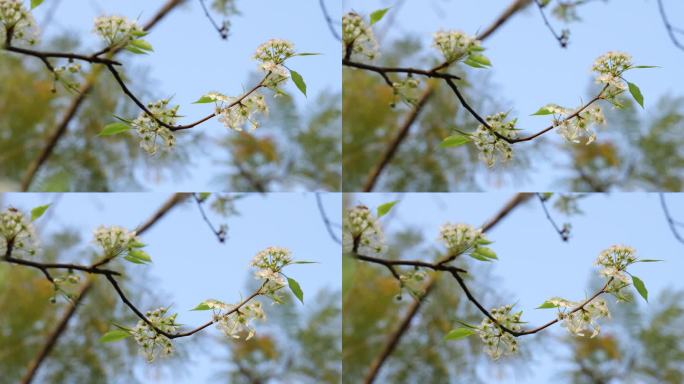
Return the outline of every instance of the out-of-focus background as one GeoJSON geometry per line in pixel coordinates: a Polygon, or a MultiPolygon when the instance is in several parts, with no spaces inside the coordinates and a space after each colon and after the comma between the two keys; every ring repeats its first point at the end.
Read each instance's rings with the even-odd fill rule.
{"type": "MultiPolygon", "coordinates": [[[[271,92],[265,91],[271,114],[253,134],[231,132],[215,119],[193,129],[177,132],[177,147],[167,155],[150,156],[138,147],[139,139],[133,132],[104,138],[96,136],[106,124],[116,121],[113,114],[131,119],[138,116],[139,110],[121,91],[108,72],[103,71],[56,146],[28,187],[33,191],[142,191],[213,190],[249,191],[267,190],[339,190],[341,172],[340,111],[341,74],[339,45],[330,32],[318,2],[314,0],[287,2],[269,0],[235,1],[239,13],[226,17],[231,24],[229,39],[223,40],[205,16],[199,0],[185,0],[173,8],[145,37],[155,49],[148,55],[137,55],[124,51],[116,57],[123,62],[128,86],[146,103],[169,97],[181,106],[179,123],[190,123],[213,112],[213,104],[191,104],[207,92],[216,91],[235,96],[252,86],[261,76],[252,57],[258,45],[272,38],[291,40],[299,52],[318,52],[319,56],[298,57],[288,61],[288,65],[303,76],[308,88],[307,98],[290,82],[284,88],[287,95],[273,99],[271,92]]],[[[0,92],[0,190],[18,191],[30,165],[39,156],[75,94],[58,85],[56,94],[51,93],[53,79],[38,59],[1,51],[0,56],[0,76],[4,80],[0,92]]],[[[42,33],[37,49],[89,53],[102,48],[102,41],[92,32],[94,18],[103,15],[122,15],[145,24],[168,1],[100,0],[74,1],[52,0],[45,2],[33,12],[42,33]]],[[[339,18],[340,2],[325,1],[331,17],[339,18]]],[[[209,9],[216,22],[221,23],[225,17],[209,9]]],[[[204,0],[208,8],[215,1],[204,0]]]]}
{"type": "MultiPolygon", "coordinates": [[[[654,383],[681,383],[684,379],[684,335],[680,326],[684,318],[684,284],[680,276],[684,266],[684,244],[671,231],[658,194],[575,194],[571,200],[556,194],[545,203],[550,215],[559,227],[570,224],[570,239],[565,243],[547,219],[537,195],[516,207],[486,234],[499,259],[488,264],[468,257],[455,263],[467,269],[471,291],[486,308],[512,304],[521,311],[530,328],[555,318],[554,309],[534,309],[547,299],[556,296],[579,301],[596,291],[603,283],[594,262],[600,252],[616,243],[635,247],[639,258],[664,260],[658,263],[636,263],[627,269],[645,282],[649,299],[648,304],[631,287],[632,303],[617,303],[607,296],[612,319],[599,321],[602,332],[594,338],[576,338],[558,324],[535,335],[519,338],[520,355],[493,362],[485,353],[477,335],[464,340],[444,342],[443,338],[451,329],[462,327],[457,320],[479,325],[483,316],[465,296],[453,279],[446,274],[441,275],[393,351],[382,366],[375,382],[426,383],[654,383]]],[[[374,194],[345,194],[345,206],[364,205],[374,211],[379,204],[399,200],[388,215],[380,219],[388,247],[385,257],[433,261],[446,251],[437,239],[440,227],[445,222],[469,224],[478,227],[493,217],[513,196],[505,193],[475,194],[374,194]]],[[[346,256],[343,263],[343,358],[345,383],[361,383],[414,300],[405,290],[398,302],[399,285],[385,267],[356,261],[346,256]]],[[[671,219],[681,224],[684,218],[684,196],[667,193],[664,197],[671,219]]],[[[682,225],[676,224],[681,237],[682,225]]]]}
{"type": "MultiPolygon", "coordinates": [[[[147,265],[137,265],[121,260],[112,263],[111,268],[123,271],[122,286],[132,302],[144,311],[166,306],[179,314],[177,320],[186,331],[206,322],[211,313],[190,310],[206,299],[212,298],[235,304],[256,289],[258,283],[249,264],[254,255],[268,246],[280,246],[290,249],[294,258],[317,263],[287,267],[285,273],[299,282],[304,292],[303,305],[285,288],[285,304],[272,306],[269,300],[263,300],[266,322],[255,322],[256,336],[247,342],[228,339],[213,326],[193,336],[174,340],[176,352],[170,359],[161,358],[148,365],[132,339],[104,344],[97,340],[113,327],[112,322],[132,327],[139,320],[120,300],[110,285],[103,279],[97,279],[37,372],[34,383],[200,383],[215,382],[238,383],[338,383],[341,372],[340,246],[330,236],[322,218],[317,199],[331,222],[340,224],[340,194],[293,194],[261,195],[222,195],[234,198],[224,218],[209,207],[220,195],[212,195],[205,204],[206,212],[214,227],[225,223],[228,227],[226,243],[220,243],[202,218],[196,202],[191,198],[177,205],[141,236],[153,261],[147,265]]],[[[11,206],[26,212],[36,206],[51,203],[51,207],[36,223],[42,250],[33,260],[92,263],[96,249],[92,241],[92,231],[100,225],[118,225],[132,229],[143,223],[168,200],[169,195],[160,193],[140,194],[1,194],[0,205],[3,210],[11,206]]],[[[69,305],[63,298],[51,305],[52,286],[38,270],[0,262],[0,383],[17,383],[48,339],[69,305]]],[[[332,226],[332,231],[339,237],[339,227],[332,226]]]]}
{"type": "MultiPolygon", "coordinates": [[[[528,134],[549,126],[549,116],[529,116],[549,102],[574,108],[598,93],[590,68],[597,57],[609,51],[623,51],[632,55],[635,64],[655,65],[661,68],[628,71],[624,77],[640,87],[645,99],[644,110],[625,94],[625,110],[617,110],[603,102],[608,124],[597,130],[597,140],[592,145],[568,144],[555,132],[548,133],[538,140],[513,145],[514,160],[506,165],[489,168],[477,158],[477,149],[472,145],[441,149],[438,144],[457,129],[468,132],[474,131],[478,124],[460,105],[451,91],[441,82],[376,183],[372,191],[471,191],[488,190],[513,191],[607,191],[612,190],[681,191],[684,171],[683,136],[684,129],[683,66],[684,52],[671,41],[661,17],[657,1],[552,1],[545,8],[546,16],[558,34],[563,29],[570,30],[568,47],[563,49],[547,28],[534,1],[515,13],[481,44],[493,65],[490,69],[475,69],[459,63],[451,71],[464,77],[460,84],[466,98],[482,116],[509,111],[509,118],[518,118],[518,127],[528,134]],[[567,12],[569,22],[554,16],[554,11],[560,4],[581,3],[567,12]]],[[[377,9],[391,7],[383,19],[373,26],[380,48],[380,55],[373,64],[425,68],[433,67],[443,57],[432,45],[435,31],[456,29],[475,35],[489,27],[509,5],[526,1],[504,0],[478,1],[430,0],[344,0],[343,12],[354,11],[366,17],[377,9]]],[[[375,73],[343,68],[343,109],[344,191],[361,191],[383,153],[395,136],[411,108],[401,103],[392,109],[393,90],[375,73]]],[[[671,0],[660,0],[673,27],[684,28],[684,2],[671,0]]],[[[679,41],[684,41],[681,31],[679,41]]]]}

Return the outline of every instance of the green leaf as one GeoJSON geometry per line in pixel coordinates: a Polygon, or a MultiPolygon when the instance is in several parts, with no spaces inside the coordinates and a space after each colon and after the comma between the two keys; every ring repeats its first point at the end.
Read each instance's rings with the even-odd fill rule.
{"type": "Polygon", "coordinates": [[[476,253],[490,259],[498,259],[497,255],[496,254],[491,248],[485,247],[478,247],[474,249],[473,253],[476,253]]]}
{"type": "Polygon", "coordinates": [[[379,218],[387,214],[393,207],[395,205],[399,202],[397,201],[393,201],[386,203],[382,204],[377,207],[377,214],[378,218],[379,218]]]}
{"type": "Polygon", "coordinates": [[[105,343],[113,342],[117,341],[122,340],[130,336],[131,336],[129,332],[122,330],[114,330],[108,332],[102,336],[99,340],[100,342],[105,343]]]}
{"type": "Polygon", "coordinates": [[[557,308],[558,306],[557,304],[553,304],[553,303],[549,301],[546,301],[536,308],[538,309],[542,309],[557,308]]]}
{"type": "Polygon", "coordinates": [[[146,31],[133,31],[130,33],[134,36],[139,37],[143,37],[147,35],[149,33],[146,31]]]}
{"type": "Polygon", "coordinates": [[[643,297],[646,302],[648,302],[648,292],[643,281],[637,277],[632,275],[632,281],[638,293],[643,297]]]}
{"type": "Polygon", "coordinates": [[[124,257],[124,259],[135,264],[145,264],[145,262],[143,260],[133,257],[129,255],[128,255],[124,257]]]}
{"type": "Polygon", "coordinates": [[[146,246],[147,245],[141,242],[137,242],[137,241],[130,245],[131,248],[142,248],[146,246]]]}
{"type": "Polygon", "coordinates": [[[47,210],[49,208],[50,204],[46,204],[48,205],[44,205],[36,207],[31,210],[31,221],[34,221],[41,217],[47,210]]]}
{"type": "Polygon", "coordinates": [[[303,78],[299,73],[293,70],[290,70],[291,78],[292,80],[300,91],[306,96],[306,94],[307,88],[303,78]]]}
{"type": "Polygon", "coordinates": [[[133,40],[129,43],[129,47],[131,46],[139,49],[143,51],[153,51],[153,47],[150,43],[146,41],[141,39],[136,39],[138,40],[133,40]]]}
{"type": "Polygon", "coordinates": [[[289,288],[300,301],[300,302],[304,303],[304,295],[299,284],[296,280],[293,279],[288,277],[287,279],[288,281],[289,288]]]}
{"type": "Polygon", "coordinates": [[[631,94],[635,100],[642,108],[644,107],[643,102],[644,101],[643,96],[638,86],[628,81],[628,87],[631,94]]]}
{"type": "Polygon", "coordinates": [[[479,64],[483,66],[492,66],[491,62],[488,58],[483,55],[473,54],[471,54],[468,58],[468,60],[472,61],[479,64]]]}
{"type": "Polygon", "coordinates": [[[112,123],[105,126],[103,130],[97,135],[100,136],[110,136],[121,133],[125,132],[131,129],[132,128],[128,125],[124,123],[120,122],[115,122],[117,123],[112,123]]]}
{"type": "Polygon", "coordinates": [[[125,49],[130,52],[137,54],[147,54],[147,52],[141,49],[131,45],[127,45],[125,49]]]}
{"type": "Polygon", "coordinates": [[[310,261],[295,261],[290,264],[318,264],[318,262],[310,261]]]}
{"type": "Polygon", "coordinates": [[[135,250],[129,251],[128,255],[132,257],[140,260],[144,262],[151,262],[152,260],[150,256],[145,252],[141,250],[137,249],[135,250]]]}
{"type": "Polygon", "coordinates": [[[636,66],[633,66],[628,69],[640,69],[657,68],[661,68],[658,66],[640,65],[636,66]]]}
{"type": "Polygon", "coordinates": [[[312,56],[321,55],[321,53],[305,52],[303,53],[298,53],[293,56],[312,56]]]}
{"type": "Polygon", "coordinates": [[[641,259],[636,261],[637,262],[642,262],[646,263],[653,262],[661,262],[665,260],[655,259],[641,259]]]}
{"type": "Polygon", "coordinates": [[[115,115],[111,115],[115,118],[123,122],[128,124],[128,125],[132,124],[132,120],[129,120],[122,117],[115,115]]]}
{"type": "Polygon", "coordinates": [[[34,9],[42,4],[44,0],[31,0],[31,9],[34,9]]]}
{"type": "Polygon", "coordinates": [[[438,145],[442,148],[454,147],[463,145],[471,141],[470,137],[461,134],[458,134],[447,137],[438,145]]]}
{"type": "Polygon", "coordinates": [[[487,67],[473,60],[470,57],[463,62],[463,63],[472,67],[480,69],[485,68],[487,67]]]}
{"type": "Polygon", "coordinates": [[[485,256],[475,252],[470,252],[472,253],[467,254],[471,257],[477,260],[488,262],[489,262],[493,261],[489,258],[485,256]]]}
{"type": "Polygon", "coordinates": [[[375,11],[370,14],[370,25],[373,25],[382,19],[389,10],[391,8],[383,8],[385,9],[380,9],[375,11]]]}
{"type": "Polygon", "coordinates": [[[485,238],[481,238],[477,240],[477,244],[480,245],[489,245],[494,243],[494,242],[489,240],[485,238]]]}
{"type": "Polygon", "coordinates": [[[203,303],[198,304],[195,308],[191,309],[191,311],[201,311],[210,310],[211,308],[205,302],[201,302],[203,303]]]}
{"type": "Polygon", "coordinates": [[[535,116],[548,115],[553,114],[553,112],[549,110],[545,107],[541,107],[538,111],[532,114],[531,116],[535,116]]]}
{"type": "Polygon", "coordinates": [[[216,101],[212,98],[207,96],[202,96],[201,98],[196,101],[192,103],[195,104],[199,104],[210,103],[216,101]]]}
{"type": "Polygon", "coordinates": [[[458,340],[467,337],[476,333],[474,330],[466,328],[458,328],[451,330],[446,336],[445,334],[444,340],[458,340]]]}

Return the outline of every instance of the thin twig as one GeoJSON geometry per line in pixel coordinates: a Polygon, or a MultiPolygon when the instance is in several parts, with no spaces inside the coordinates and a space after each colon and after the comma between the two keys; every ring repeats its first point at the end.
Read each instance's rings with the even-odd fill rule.
{"type": "Polygon", "coordinates": [[[662,0],[658,0],[658,6],[661,17],[664,24],[667,30],[669,36],[675,46],[680,49],[684,51],[684,43],[680,42],[676,35],[676,33],[684,34],[684,32],[682,29],[674,27],[670,22],[667,16],[662,0]]]}
{"type": "Polygon", "coordinates": [[[659,196],[662,209],[667,221],[670,228],[676,240],[684,244],[684,238],[679,232],[677,228],[678,224],[680,227],[682,224],[674,220],[669,210],[668,206],[666,202],[664,193],[659,193],[659,196]]]}
{"type": "Polygon", "coordinates": [[[536,193],[544,212],[547,219],[564,242],[567,242],[569,239],[569,234],[570,236],[569,229],[566,227],[561,228],[557,225],[555,221],[551,216],[549,211],[546,205],[548,198],[546,198],[540,193],[536,193]]]}
{"type": "Polygon", "coordinates": [[[543,19],[544,23],[553,36],[558,42],[562,48],[567,48],[568,41],[568,37],[567,33],[563,32],[559,35],[550,23],[544,11],[544,7],[539,0],[534,0],[534,1],[538,8],[543,19]]]}
{"type": "Polygon", "coordinates": [[[342,40],[333,20],[330,15],[325,4],[325,0],[319,0],[319,5],[323,14],[325,20],[331,33],[335,39],[341,42],[342,40]]]}
{"type": "Polygon", "coordinates": [[[328,217],[322,202],[321,195],[320,193],[315,193],[317,204],[318,209],[325,226],[330,236],[337,244],[342,245],[342,241],[332,228],[332,223],[328,217]]]}
{"type": "Polygon", "coordinates": [[[201,215],[203,219],[210,229],[218,239],[220,243],[225,243],[227,233],[223,226],[218,229],[216,229],[206,214],[204,209],[203,204],[207,199],[202,199],[194,192],[193,197],[196,202],[201,215]]]}
{"type": "Polygon", "coordinates": [[[221,27],[218,24],[210,13],[204,1],[205,0],[199,0],[206,17],[210,22],[214,28],[220,35],[223,40],[227,39],[229,35],[228,24],[225,20],[221,27]]]}

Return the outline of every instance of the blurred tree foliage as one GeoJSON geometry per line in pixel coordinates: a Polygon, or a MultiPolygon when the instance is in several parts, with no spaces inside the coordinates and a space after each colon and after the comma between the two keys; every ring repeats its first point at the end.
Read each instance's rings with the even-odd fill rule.
{"type": "MultiPolygon", "coordinates": [[[[549,187],[579,191],[636,190],[656,190],[679,191],[684,187],[684,141],[681,132],[684,127],[684,99],[664,95],[643,117],[639,115],[629,97],[625,97],[625,110],[616,111],[606,107],[608,124],[599,130],[599,139],[591,145],[562,143],[555,135],[548,135],[530,143],[516,144],[513,162],[488,168],[482,164],[473,145],[442,149],[438,143],[457,130],[471,132],[476,129],[477,123],[461,106],[446,85],[439,81],[436,91],[420,114],[392,160],[386,167],[374,190],[379,191],[470,191],[503,187],[519,187],[534,177],[534,163],[551,163],[557,168],[556,177],[547,181],[549,187]]],[[[360,191],[369,174],[398,130],[411,107],[399,104],[392,108],[393,92],[377,74],[345,67],[343,71],[343,160],[344,172],[343,191],[360,191]]],[[[464,78],[463,94],[477,111],[508,110],[512,102],[497,99],[496,86],[488,79],[486,73],[460,67],[452,69],[453,73],[464,78]]],[[[436,64],[426,58],[422,39],[409,36],[385,45],[379,64],[389,66],[409,66],[428,68],[436,64]]],[[[595,94],[595,84],[588,87],[588,94],[595,94]]],[[[425,81],[421,78],[421,87],[425,88],[425,81]]]]}
{"type": "Polygon", "coordinates": [[[255,337],[247,341],[243,340],[227,343],[222,335],[217,341],[228,354],[220,357],[220,361],[227,361],[228,368],[217,373],[215,377],[218,382],[241,384],[294,383],[340,383],[342,372],[341,353],[342,355],[340,292],[320,291],[316,296],[306,299],[306,304],[303,308],[298,301],[293,301],[293,296],[288,292],[283,305],[268,306],[266,311],[268,323],[263,324],[255,337]]]}

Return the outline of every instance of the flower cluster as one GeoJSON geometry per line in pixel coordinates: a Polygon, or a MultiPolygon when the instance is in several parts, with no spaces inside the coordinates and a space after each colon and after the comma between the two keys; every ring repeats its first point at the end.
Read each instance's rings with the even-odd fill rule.
{"type": "Polygon", "coordinates": [[[384,234],[378,220],[367,207],[360,205],[347,211],[344,219],[343,228],[344,246],[345,252],[358,251],[367,251],[378,254],[383,252],[385,247],[384,240],[384,234]]]}
{"type": "Polygon", "coordinates": [[[624,72],[632,67],[631,57],[628,53],[610,51],[596,59],[591,69],[597,73],[596,83],[606,85],[607,89],[604,92],[604,98],[611,99],[623,92],[627,87],[621,76],[624,72]]]}
{"type": "Polygon", "coordinates": [[[94,242],[102,248],[105,256],[108,257],[115,257],[134,248],[138,248],[143,246],[139,239],[134,231],[129,231],[121,226],[99,226],[94,232],[94,242]]]}
{"type": "Polygon", "coordinates": [[[454,30],[450,31],[439,31],[434,34],[434,46],[441,51],[447,63],[451,63],[467,57],[475,52],[479,52],[483,50],[478,40],[474,37],[468,35],[461,31],[454,30]]]}
{"type": "Polygon", "coordinates": [[[289,71],[284,67],[283,63],[289,58],[295,55],[294,46],[290,41],[279,39],[271,39],[266,42],[258,46],[254,55],[254,59],[261,63],[260,65],[260,69],[266,72],[270,72],[279,77],[288,77],[289,71]]]}
{"type": "Polygon", "coordinates": [[[400,274],[400,283],[402,288],[406,288],[410,294],[416,297],[420,297],[424,294],[424,290],[423,283],[427,276],[426,272],[419,269],[416,269],[411,271],[400,274]]]}
{"type": "MultiPolygon", "coordinates": [[[[148,362],[153,362],[157,356],[168,356],[173,353],[174,349],[172,342],[169,338],[159,333],[143,320],[139,320],[136,327],[129,331],[141,349],[141,353],[144,354],[148,362]]],[[[161,331],[171,334],[175,333],[180,327],[175,321],[177,314],[166,316],[168,308],[161,308],[147,312],[146,316],[151,323],[161,331]]]]}
{"type": "Polygon", "coordinates": [[[610,314],[605,300],[601,298],[597,298],[580,307],[581,303],[569,301],[561,298],[553,298],[547,301],[558,308],[558,319],[562,321],[562,326],[568,329],[569,332],[575,335],[585,337],[594,337],[600,333],[600,327],[596,320],[603,318],[609,318],[610,314]]]}
{"type": "Polygon", "coordinates": [[[486,352],[491,358],[496,360],[503,356],[512,355],[518,352],[518,343],[515,337],[509,333],[505,332],[498,324],[502,325],[512,331],[521,331],[521,319],[522,311],[515,313],[511,313],[512,308],[511,304],[497,308],[490,309],[491,314],[497,322],[492,321],[489,317],[485,317],[479,326],[475,330],[486,347],[486,352]]]}
{"type": "Polygon", "coordinates": [[[253,320],[265,320],[266,318],[261,302],[257,301],[252,302],[244,305],[235,311],[234,307],[217,301],[212,309],[216,309],[220,312],[215,312],[212,318],[217,327],[228,337],[239,339],[243,337],[246,341],[253,337],[256,331],[251,324],[253,320]],[[226,313],[221,313],[222,310],[226,313]]]}
{"type": "Polygon", "coordinates": [[[581,143],[583,138],[585,144],[588,145],[596,139],[596,133],[592,130],[592,126],[597,125],[604,125],[606,122],[602,109],[598,106],[587,107],[573,118],[568,118],[568,116],[573,115],[574,111],[564,108],[554,104],[549,104],[543,108],[554,115],[553,125],[558,127],[557,132],[568,141],[575,143],[581,143]]]}
{"type": "Polygon", "coordinates": [[[255,276],[260,279],[265,279],[276,283],[280,286],[284,286],[286,283],[286,279],[281,273],[282,269],[293,262],[291,253],[288,249],[280,247],[268,247],[255,255],[250,265],[258,269],[255,276]]]}
{"type": "Polygon", "coordinates": [[[126,17],[120,16],[102,16],[96,18],[94,24],[94,31],[106,41],[108,47],[116,47],[125,46],[129,43],[137,38],[146,35],[145,31],[134,21],[130,21],[126,17]]]}
{"type": "Polygon", "coordinates": [[[35,20],[30,12],[26,8],[21,0],[0,0],[0,23],[3,27],[0,36],[4,42],[6,38],[6,34],[10,34],[13,41],[17,41],[24,42],[30,45],[35,45],[38,38],[38,29],[35,20]]]}
{"type": "Polygon", "coordinates": [[[517,136],[517,130],[515,127],[517,119],[506,122],[507,113],[500,112],[494,115],[487,116],[485,119],[491,129],[483,125],[479,125],[477,129],[472,135],[472,140],[480,152],[479,158],[488,166],[491,167],[496,163],[497,151],[501,157],[501,161],[507,161],[511,159],[513,155],[511,145],[503,139],[496,135],[494,132],[498,133],[499,135],[508,139],[515,139],[517,136]]]}
{"type": "Polygon", "coordinates": [[[466,252],[476,247],[482,243],[488,243],[481,229],[476,229],[469,225],[465,224],[453,224],[446,222],[440,229],[439,238],[448,249],[450,255],[458,255],[466,252]]]}
{"type": "Polygon", "coordinates": [[[625,283],[630,283],[630,278],[627,276],[626,269],[629,265],[637,261],[637,257],[635,255],[635,250],[631,247],[618,245],[614,245],[600,253],[595,262],[595,265],[601,266],[600,274],[605,277],[610,278],[614,278],[625,283]]]}
{"type": "Polygon", "coordinates": [[[412,76],[409,76],[404,79],[393,83],[394,99],[393,105],[400,101],[405,102],[410,105],[414,105],[417,103],[419,95],[418,94],[420,81],[412,76]]]}
{"type": "Polygon", "coordinates": [[[177,113],[179,106],[168,108],[169,99],[163,99],[153,103],[149,103],[147,107],[154,117],[149,115],[143,111],[139,115],[131,124],[135,127],[141,139],[140,146],[147,152],[152,155],[156,154],[158,149],[157,138],[161,139],[163,145],[162,149],[171,150],[175,145],[175,137],[172,131],[159,123],[156,119],[168,125],[175,125],[178,117],[177,113]]]}
{"type": "Polygon", "coordinates": [[[242,131],[245,124],[249,123],[252,131],[258,128],[260,124],[256,117],[258,115],[268,115],[268,107],[264,96],[258,93],[253,93],[236,103],[236,100],[221,94],[214,92],[206,96],[214,97],[217,102],[216,113],[219,117],[219,121],[227,127],[236,131],[242,131]]]}
{"type": "Polygon", "coordinates": [[[343,57],[351,57],[353,54],[365,57],[371,60],[375,59],[378,55],[378,44],[371,28],[363,19],[360,15],[351,12],[344,15],[342,20],[343,57]]]}
{"type": "Polygon", "coordinates": [[[33,226],[23,213],[11,207],[0,213],[0,256],[4,255],[8,251],[7,247],[12,243],[12,251],[14,257],[20,252],[30,255],[34,255],[37,251],[37,237],[33,226]]]}

